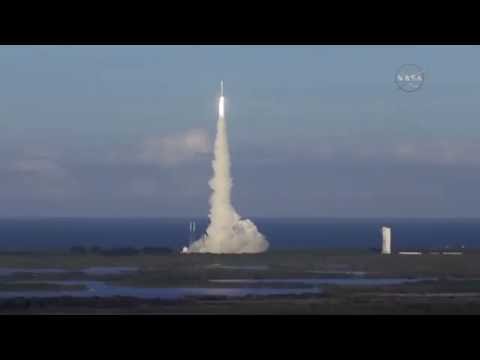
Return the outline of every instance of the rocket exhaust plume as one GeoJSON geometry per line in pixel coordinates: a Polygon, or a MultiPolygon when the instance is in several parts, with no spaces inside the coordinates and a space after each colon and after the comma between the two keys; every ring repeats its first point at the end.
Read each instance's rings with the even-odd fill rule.
{"type": "Polygon", "coordinates": [[[210,211],[209,216],[210,222],[205,235],[195,242],[188,248],[187,252],[216,253],[257,253],[266,251],[269,245],[266,239],[257,229],[254,223],[247,219],[241,219],[232,205],[231,200],[231,196],[232,180],[230,172],[231,167],[224,107],[225,100],[223,94],[223,80],[221,83],[221,94],[219,100],[219,104],[217,128],[217,133],[214,147],[213,176],[209,182],[212,193],[210,200],[210,211]]]}

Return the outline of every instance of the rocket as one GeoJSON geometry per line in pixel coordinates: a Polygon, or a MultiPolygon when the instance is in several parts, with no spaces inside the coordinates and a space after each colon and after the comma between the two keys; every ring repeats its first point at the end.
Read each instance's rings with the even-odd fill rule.
{"type": "Polygon", "coordinates": [[[219,96],[223,97],[223,81],[222,79],[220,84],[221,86],[221,95],[219,96]]]}

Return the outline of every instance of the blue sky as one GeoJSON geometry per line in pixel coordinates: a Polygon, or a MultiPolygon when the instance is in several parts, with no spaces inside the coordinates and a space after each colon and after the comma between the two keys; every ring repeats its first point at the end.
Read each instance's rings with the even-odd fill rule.
{"type": "Polygon", "coordinates": [[[480,47],[472,46],[0,46],[0,185],[1,216],[207,216],[208,206],[211,149],[214,136],[219,80],[224,79],[234,178],[233,202],[243,216],[373,217],[378,216],[419,217],[480,216],[480,195],[476,189],[480,179],[479,139],[480,47]],[[425,70],[425,85],[415,93],[404,93],[394,84],[395,71],[404,63],[415,63],[425,70]]]}

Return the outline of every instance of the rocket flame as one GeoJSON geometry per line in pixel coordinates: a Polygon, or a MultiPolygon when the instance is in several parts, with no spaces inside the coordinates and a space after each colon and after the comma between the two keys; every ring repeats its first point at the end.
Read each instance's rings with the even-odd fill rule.
{"type": "Polygon", "coordinates": [[[224,118],[224,96],[221,96],[219,100],[219,117],[224,118]]]}

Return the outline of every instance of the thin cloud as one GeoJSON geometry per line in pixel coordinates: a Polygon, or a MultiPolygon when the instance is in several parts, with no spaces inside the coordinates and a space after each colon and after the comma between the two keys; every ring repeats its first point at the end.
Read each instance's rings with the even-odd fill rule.
{"type": "Polygon", "coordinates": [[[32,158],[30,159],[20,159],[15,161],[11,164],[10,169],[15,172],[26,173],[33,175],[41,176],[58,177],[62,177],[66,176],[66,170],[55,161],[51,159],[41,158],[32,158]]]}
{"type": "Polygon", "coordinates": [[[141,162],[146,164],[165,165],[172,165],[191,160],[200,155],[210,153],[210,143],[208,135],[206,131],[198,129],[193,129],[184,133],[166,136],[160,136],[147,138],[140,146],[139,152],[137,158],[141,162]]]}

